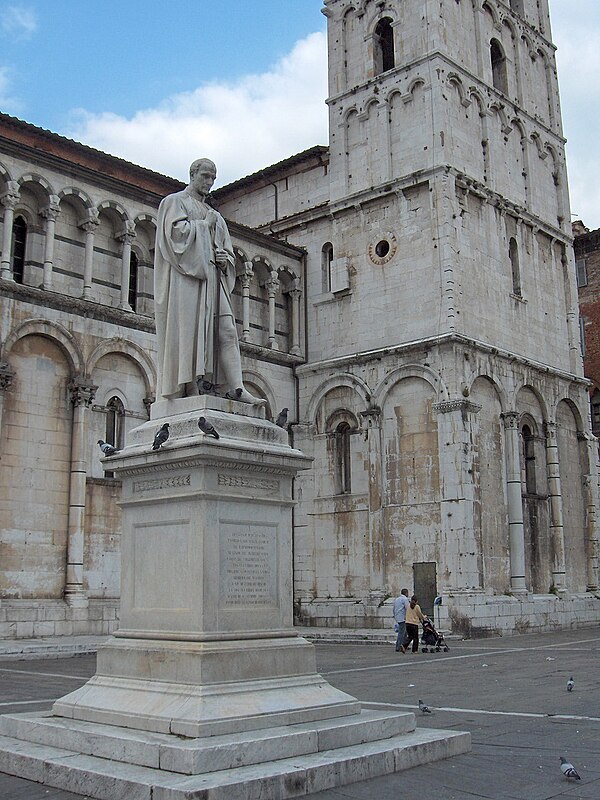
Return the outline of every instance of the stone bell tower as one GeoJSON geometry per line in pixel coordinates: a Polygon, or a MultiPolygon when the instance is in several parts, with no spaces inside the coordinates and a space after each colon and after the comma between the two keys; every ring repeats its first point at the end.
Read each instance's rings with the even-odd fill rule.
{"type": "MultiPolygon", "coordinates": [[[[304,419],[314,438],[311,453],[325,476],[309,501],[305,491],[296,551],[303,560],[299,591],[312,599],[307,615],[314,614],[315,598],[376,597],[429,577],[429,591],[460,598],[478,624],[489,627],[481,598],[501,596],[508,608],[512,597],[583,592],[598,585],[594,515],[595,471],[580,350],[568,194],[555,62],[547,0],[324,0],[328,24],[330,141],[328,173],[329,203],[323,216],[301,210],[271,227],[310,250],[327,256],[313,262],[314,302],[308,306],[311,362],[300,373],[304,419]],[[314,578],[304,566],[314,551],[314,578]]],[[[509,626],[528,612],[516,606],[509,626]]]]}
{"type": "Polygon", "coordinates": [[[402,235],[405,254],[418,239],[418,250],[410,260],[429,258],[416,269],[429,323],[404,318],[404,340],[456,331],[580,374],[576,297],[567,252],[571,239],[567,183],[555,63],[547,2],[478,0],[387,0],[383,3],[364,0],[351,6],[341,0],[326,0],[325,11],[329,21],[330,201],[336,207],[349,202],[363,211],[374,198],[387,195],[386,218],[401,223],[397,229],[368,244],[368,258],[373,266],[389,261],[402,235]],[[539,285],[540,232],[552,241],[552,282],[539,285]],[[549,294],[555,317],[560,315],[556,338],[536,335],[545,327],[549,294]],[[418,237],[406,242],[407,224],[426,209],[430,212],[426,230],[420,223],[418,237]]]}

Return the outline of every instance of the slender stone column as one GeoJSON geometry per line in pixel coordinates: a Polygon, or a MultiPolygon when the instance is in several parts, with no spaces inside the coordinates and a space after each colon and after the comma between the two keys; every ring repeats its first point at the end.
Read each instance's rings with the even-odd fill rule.
{"type": "Polygon", "coordinates": [[[84,527],[87,465],[86,458],[86,426],[87,410],[92,403],[97,386],[92,385],[87,379],[78,376],[69,384],[70,398],[73,405],[69,501],[66,580],[64,594],[66,602],[72,606],[86,606],[88,601],[83,586],[84,527]]]}
{"type": "Polygon", "coordinates": [[[79,222],[78,227],[82,228],[86,233],[85,246],[83,289],[82,298],[87,300],[91,299],[92,290],[94,242],[95,232],[99,224],[98,212],[94,209],[88,209],[88,218],[79,222]]]}
{"type": "Polygon", "coordinates": [[[369,485],[369,508],[368,521],[369,583],[371,599],[376,599],[378,595],[385,594],[384,588],[390,584],[391,576],[387,574],[385,552],[385,532],[384,509],[381,487],[381,482],[384,469],[382,460],[383,446],[382,415],[380,406],[372,404],[366,410],[360,412],[363,422],[363,434],[368,443],[369,485]]]}
{"type": "Polygon", "coordinates": [[[242,341],[247,342],[250,340],[250,286],[253,273],[253,267],[252,262],[244,262],[244,270],[240,277],[242,289],[242,341]]]}
{"type": "Polygon", "coordinates": [[[300,279],[296,278],[293,282],[293,286],[288,293],[291,301],[291,341],[290,354],[298,356],[301,356],[300,337],[300,302],[302,295],[302,291],[300,287],[300,279]]]}
{"type": "Polygon", "coordinates": [[[48,206],[40,211],[40,216],[45,219],[45,245],[43,275],[43,281],[42,288],[46,290],[51,290],[53,279],[52,273],[53,269],[53,261],[55,234],[55,226],[56,220],[60,212],[60,201],[59,197],[52,195],[48,206]]]}
{"type": "Polygon", "coordinates": [[[270,278],[265,283],[268,292],[269,312],[269,330],[267,346],[268,347],[275,350],[279,349],[275,337],[275,299],[280,286],[280,282],[275,271],[273,271],[270,278]]]}
{"type": "Polygon", "coordinates": [[[3,237],[2,244],[2,251],[0,265],[0,278],[7,280],[14,280],[11,267],[12,235],[13,231],[14,211],[20,199],[19,185],[13,181],[7,182],[7,191],[0,199],[0,201],[4,207],[3,237]]]}
{"type": "Polygon", "coordinates": [[[514,594],[521,594],[527,591],[525,580],[525,557],[522,492],[519,445],[519,425],[520,415],[515,411],[502,414],[505,431],[507,482],[510,558],[511,590],[514,594]]]}
{"type": "Polygon", "coordinates": [[[599,547],[597,523],[597,512],[599,488],[598,483],[598,441],[595,437],[585,433],[578,434],[580,444],[584,449],[585,474],[583,480],[583,493],[586,512],[585,521],[587,572],[587,592],[598,592],[599,586],[599,547]]]}
{"type": "Polygon", "coordinates": [[[546,455],[550,518],[550,533],[553,563],[552,568],[552,578],[555,589],[560,592],[566,591],[565,574],[565,554],[562,493],[559,466],[557,436],[557,426],[555,422],[546,422],[544,426],[546,439],[546,455]]]}
{"type": "Polygon", "coordinates": [[[133,311],[128,301],[129,291],[130,270],[131,254],[131,245],[135,237],[135,226],[131,221],[127,221],[125,229],[121,234],[116,237],[122,244],[121,288],[119,308],[128,311],[133,311]]]}

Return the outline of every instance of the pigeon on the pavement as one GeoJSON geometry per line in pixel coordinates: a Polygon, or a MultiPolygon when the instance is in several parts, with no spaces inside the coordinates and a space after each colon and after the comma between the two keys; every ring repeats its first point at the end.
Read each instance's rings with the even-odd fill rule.
{"type": "Polygon", "coordinates": [[[280,427],[285,429],[287,424],[288,412],[288,408],[286,407],[281,410],[276,419],[275,424],[280,427]]]}
{"type": "Polygon", "coordinates": [[[425,714],[428,713],[432,713],[431,709],[430,709],[420,698],[418,702],[419,706],[420,711],[425,714]]]}
{"type": "Polygon", "coordinates": [[[110,456],[116,454],[119,450],[112,445],[101,440],[97,442],[102,452],[106,456],[110,456]]]}
{"type": "Polygon", "coordinates": [[[560,758],[561,764],[561,772],[568,778],[576,779],[577,780],[581,780],[580,776],[572,764],[565,759],[562,755],[560,758]]]}
{"type": "Polygon", "coordinates": [[[568,692],[572,691],[574,687],[574,680],[572,675],[568,680],[566,686],[568,692]]]}
{"type": "Polygon", "coordinates": [[[168,440],[169,436],[169,423],[164,423],[155,435],[152,447],[153,450],[157,450],[168,440]]]}
{"type": "Polygon", "coordinates": [[[198,426],[202,432],[217,439],[220,438],[218,433],[214,427],[210,422],[205,419],[202,415],[198,420],[198,426]]]}

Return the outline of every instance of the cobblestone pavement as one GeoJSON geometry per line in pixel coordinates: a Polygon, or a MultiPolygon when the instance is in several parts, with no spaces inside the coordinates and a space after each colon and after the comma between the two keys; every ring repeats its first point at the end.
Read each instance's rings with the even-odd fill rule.
{"type": "MultiPolygon", "coordinates": [[[[310,800],[467,800],[486,798],[493,800],[600,800],[600,628],[575,631],[467,641],[450,641],[450,653],[396,654],[391,645],[316,644],[319,669],[331,683],[366,702],[381,703],[394,708],[415,710],[420,697],[434,709],[432,715],[418,715],[419,726],[472,731],[473,753],[388,776],[310,795],[310,800]],[[582,780],[574,783],[561,776],[558,756],[566,755],[580,772],[582,780]],[[566,681],[572,673],[576,685],[572,694],[566,691],[566,681]]],[[[0,662],[0,713],[48,709],[52,701],[82,684],[94,671],[95,656],[0,662]]],[[[79,796],[0,773],[0,797],[5,800],[79,800],[79,796]]]]}

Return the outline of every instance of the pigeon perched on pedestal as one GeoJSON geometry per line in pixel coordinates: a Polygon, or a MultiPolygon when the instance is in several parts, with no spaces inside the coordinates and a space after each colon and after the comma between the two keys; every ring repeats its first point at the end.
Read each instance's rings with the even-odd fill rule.
{"type": "Polygon", "coordinates": [[[202,432],[209,436],[211,436],[218,440],[220,437],[214,426],[202,416],[198,420],[198,426],[202,432]]]}
{"type": "Polygon", "coordinates": [[[110,456],[116,454],[119,450],[112,445],[101,440],[97,442],[104,456],[110,456]]]}
{"type": "Polygon", "coordinates": [[[420,711],[425,714],[428,713],[432,713],[431,709],[430,709],[420,698],[418,702],[419,706],[420,711]]]}
{"type": "Polygon", "coordinates": [[[152,447],[153,450],[157,450],[168,440],[169,436],[169,423],[164,423],[155,435],[152,447]]]}
{"type": "Polygon", "coordinates": [[[279,427],[285,429],[287,425],[288,412],[288,408],[283,408],[278,415],[276,419],[275,424],[279,427]]]}
{"type": "Polygon", "coordinates": [[[566,686],[568,692],[572,691],[574,687],[574,680],[572,675],[568,680],[566,686]]]}
{"type": "Polygon", "coordinates": [[[561,764],[560,768],[562,773],[568,778],[579,780],[581,780],[580,776],[572,764],[565,759],[562,755],[560,758],[561,764]]]}

